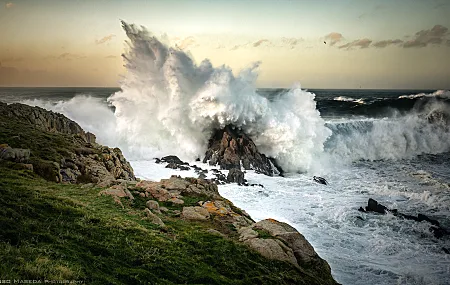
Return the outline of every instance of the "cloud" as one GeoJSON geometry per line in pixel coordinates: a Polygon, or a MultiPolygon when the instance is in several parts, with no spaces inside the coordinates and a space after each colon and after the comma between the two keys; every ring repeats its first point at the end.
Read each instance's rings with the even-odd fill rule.
{"type": "Polygon", "coordinates": [[[284,38],[284,36],[281,40],[281,43],[282,41],[283,45],[286,45],[292,49],[294,49],[296,45],[303,41],[303,39],[301,38],[284,38]]]}
{"type": "Polygon", "coordinates": [[[98,40],[95,40],[95,42],[97,45],[105,43],[112,40],[113,36],[114,37],[116,36],[113,34],[109,34],[111,35],[108,35],[98,40]]]}
{"type": "Polygon", "coordinates": [[[360,47],[361,49],[366,48],[368,48],[372,42],[373,41],[367,38],[363,38],[365,39],[359,39],[349,43],[339,46],[339,49],[347,49],[347,50],[352,48],[353,47],[360,47]]]}
{"type": "Polygon", "coordinates": [[[378,48],[384,48],[390,45],[398,45],[403,43],[403,41],[399,39],[394,39],[396,40],[384,40],[373,43],[372,46],[378,48]]]}
{"type": "Polygon", "coordinates": [[[448,28],[441,25],[435,25],[432,29],[426,30],[422,30],[416,33],[413,39],[405,42],[403,45],[404,48],[408,48],[417,47],[415,48],[425,47],[429,44],[434,44],[438,45],[443,43],[444,42],[444,38],[448,33],[448,28]]]}
{"type": "Polygon", "coordinates": [[[178,48],[182,49],[182,50],[187,48],[192,45],[195,44],[196,41],[194,37],[193,36],[189,36],[179,41],[178,45],[177,43],[178,48]]]}
{"type": "Polygon", "coordinates": [[[339,42],[343,39],[343,35],[341,33],[333,32],[323,37],[326,38],[324,39],[329,41],[331,46],[332,46],[339,42]]]}
{"type": "Polygon", "coordinates": [[[258,47],[264,44],[265,43],[269,44],[270,46],[271,42],[269,40],[265,39],[260,39],[262,40],[259,40],[253,43],[253,47],[258,47]]]}
{"type": "Polygon", "coordinates": [[[9,2],[5,4],[6,9],[13,8],[11,7],[15,6],[15,4],[11,2],[9,2]]]}
{"type": "Polygon", "coordinates": [[[72,60],[83,59],[87,57],[83,55],[74,54],[66,52],[67,53],[63,53],[57,56],[53,55],[48,56],[44,57],[44,59],[61,60],[68,60],[68,61],[72,60]]]}
{"type": "Polygon", "coordinates": [[[24,58],[22,57],[10,57],[6,58],[2,58],[1,57],[0,62],[6,63],[11,62],[20,62],[24,60],[24,58]]]}
{"type": "Polygon", "coordinates": [[[108,55],[110,56],[105,56],[106,59],[113,59],[118,58],[118,56],[112,55],[108,55]]]}

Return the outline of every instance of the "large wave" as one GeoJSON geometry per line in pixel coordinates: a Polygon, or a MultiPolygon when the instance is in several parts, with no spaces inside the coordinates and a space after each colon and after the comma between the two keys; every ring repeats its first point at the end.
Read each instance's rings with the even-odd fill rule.
{"type": "Polygon", "coordinates": [[[420,100],[411,111],[404,113],[398,112],[391,117],[380,118],[376,119],[356,119],[344,121],[333,121],[327,122],[327,126],[333,131],[333,135],[329,137],[326,143],[326,152],[336,159],[342,161],[355,161],[361,159],[371,160],[390,159],[398,159],[411,158],[418,155],[427,153],[434,154],[450,151],[450,108],[445,102],[437,101],[428,101],[423,104],[420,100]]]}
{"type": "Polygon", "coordinates": [[[164,44],[146,30],[123,22],[122,24],[128,38],[128,48],[123,56],[127,71],[121,83],[121,91],[112,95],[107,101],[115,107],[115,118],[118,133],[125,139],[130,150],[155,154],[175,154],[187,159],[193,159],[204,155],[209,138],[215,129],[231,124],[242,129],[251,136],[258,148],[267,155],[276,158],[284,169],[289,171],[308,170],[314,158],[323,151],[323,144],[331,132],[325,125],[316,108],[315,95],[296,86],[270,101],[256,92],[255,84],[259,62],[235,75],[228,66],[213,67],[209,60],[205,59],[198,66],[186,52],[164,44]]]}

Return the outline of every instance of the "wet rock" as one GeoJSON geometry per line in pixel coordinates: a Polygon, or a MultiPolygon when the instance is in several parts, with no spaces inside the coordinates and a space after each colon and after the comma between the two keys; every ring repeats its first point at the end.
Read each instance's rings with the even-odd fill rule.
{"type": "Polygon", "coordinates": [[[401,213],[396,209],[390,209],[380,204],[374,199],[370,198],[367,205],[364,210],[361,206],[358,211],[365,212],[374,212],[382,214],[389,212],[395,216],[405,219],[409,220],[413,220],[419,222],[426,221],[433,225],[429,229],[433,234],[436,238],[440,238],[446,235],[450,235],[449,231],[441,227],[438,221],[430,218],[427,216],[422,214],[418,214],[418,216],[414,216],[406,214],[401,213]]]}
{"type": "Polygon", "coordinates": [[[238,129],[230,125],[229,125],[224,128],[215,132],[209,141],[208,148],[205,154],[204,162],[205,164],[208,160],[210,165],[219,165],[221,169],[229,170],[232,169],[236,169],[241,170],[241,162],[244,169],[251,169],[270,176],[277,175],[280,173],[269,158],[259,152],[250,137],[238,129]]]}
{"type": "Polygon", "coordinates": [[[233,168],[234,169],[230,169],[227,178],[227,182],[230,183],[237,183],[240,185],[244,184],[245,182],[244,178],[244,174],[241,170],[233,168]]]}

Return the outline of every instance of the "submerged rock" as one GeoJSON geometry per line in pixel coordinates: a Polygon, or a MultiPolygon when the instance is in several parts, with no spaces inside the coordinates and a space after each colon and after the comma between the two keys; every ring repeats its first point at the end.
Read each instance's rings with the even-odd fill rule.
{"type": "Polygon", "coordinates": [[[433,225],[429,229],[433,234],[436,238],[440,238],[446,235],[450,235],[449,231],[441,227],[438,221],[430,218],[427,215],[419,214],[416,216],[401,213],[396,209],[389,209],[383,205],[380,204],[375,200],[369,197],[368,204],[365,208],[360,207],[358,211],[365,212],[373,212],[382,214],[391,213],[395,216],[405,219],[409,220],[413,220],[419,222],[426,221],[433,225]]]}
{"type": "Polygon", "coordinates": [[[272,162],[269,158],[259,152],[256,146],[249,136],[233,126],[228,125],[224,128],[215,132],[209,141],[208,148],[205,154],[203,161],[205,163],[209,161],[209,165],[219,165],[221,169],[229,170],[232,169],[236,169],[241,170],[241,164],[244,169],[249,170],[251,169],[269,176],[277,175],[281,172],[272,162]]]}

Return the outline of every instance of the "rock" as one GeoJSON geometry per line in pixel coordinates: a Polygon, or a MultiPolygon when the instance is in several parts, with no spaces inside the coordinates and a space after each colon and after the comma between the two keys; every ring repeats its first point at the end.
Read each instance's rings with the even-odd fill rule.
{"type": "Polygon", "coordinates": [[[30,149],[12,148],[6,145],[2,145],[0,148],[0,160],[6,160],[16,162],[26,162],[29,160],[30,156],[30,149]]]}
{"type": "Polygon", "coordinates": [[[160,207],[159,209],[162,213],[166,213],[169,212],[168,208],[164,207],[160,207]]]}
{"type": "Polygon", "coordinates": [[[165,225],[163,221],[156,215],[153,213],[147,208],[146,207],[144,211],[145,213],[147,218],[151,223],[156,224],[162,227],[165,227],[165,225]]]}
{"type": "Polygon", "coordinates": [[[238,232],[240,236],[239,239],[241,241],[245,241],[249,239],[257,238],[258,236],[258,232],[257,232],[250,227],[243,227],[239,229],[238,232]]]}
{"type": "Polygon", "coordinates": [[[209,142],[207,151],[203,160],[205,164],[208,160],[210,165],[214,165],[219,164],[221,169],[231,170],[232,168],[241,170],[241,161],[244,169],[252,169],[261,173],[271,176],[280,174],[280,172],[275,166],[270,159],[263,154],[259,153],[251,138],[240,130],[229,125],[224,128],[215,132],[212,136],[209,142]]]}
{"type": "Polygon", "coordinates": [[[167,201],[177,205],[181,205],[184,204],[184,201],[178,198],[174,197],[171,198],[167,201]]]}
{"type": "Polygon", "coordinates": [[[161,213],[159,205],[160,204],[156,201],[152,200],[148,200],[146,203],[146,207],[151,210],[151,211],[159,214],[161,213]]]}
{"type": "Polygon", "coordinates": [[[87,143],[85,132],[78,124],[61,114],[52,112],[39,107],[34,107],[19,103],[7,104],[0,104],[0,115],[17,119],[25,123],[31,124],[44,131],[51,132],[55,132],[72,135],[78,135],[84,139],[87,143]]]}
{"type": "Polygon", "coordinates": [[[186,166],[180,165],[179,164],[178,169],[179,169],[183,171],[187,171],[191,169],[190,168],[186,166]]]}
{"type": "Polygon", "coordinates": [[[299,266],[292,250],[281,242],[280,240],[274,239],[265,239],[255,238],[247,240],[243,242],[258,252],[262,255],[267,258],[272,259],[289,262],[298,268],[299,266]]]}
{"type": "Polygon", "coordinates": [[[440,223],[436,220],[432,219],[427,216],[422,214],[418,214],[418,217],[406,214],[400,213],[395,209],[390,209],[380,204],[375,200],[369,197],[368,203],[368,207],[367,205],[364,210],[361,206],[358,211],[365,212],[374,212],[384,214],[388,212],[392,213],[395,216],[409,220],[413,220],[419,222],[426,221],[433,225],[429,229],[433,234],[436,238],[440,238],[446,235],[450,235],[450,231],[440,227],[440,223]]]}
{"type": "Polygon", "coordinates": [[[230,169],[227,178],[227,182],[230,183],[237,183],[240,185],[244,184],[245,182],[244,178],[244,174],[241,170],[233,168],[234,169],[230,169]]]}
{"type": "Polygon", "coordinates": [[[160,159],[161,162],[173,163],[177,165],[190,165],[186,162],[184,162],[178,158],[179,157],[172,155],[168,155],[170,156],[166,156],[160,159]]]}
{"type": "Polygon", "coordinates": [[[93,133],[87,132],[86,135],[86,140],[88,143],[95,144],[96,142],[96,137],[93,133]]]}
{"type": "Polygon", "coordinates": [[[368,205],[365,210],[367,211],[371,211],[379,213],[384,214],[386,213],[387,209],[386,207],[380,204],[375,200],[371,198],[368,201],[368,205]]]}
{"type": "Polygon", "coordinates": [[[178,168],[178,164],[172,162],[167,165],[166,166],[165,168],[176,169],[178,168]]]}
{"type": "Polygon", "coordinates": [[[159,201],[166,201],[171,198],[170,194],[166,189],[162,188],[162,184],[159,182],[144,181],[137,182],[136,186],[137,188],[141,188],[145,190],[147,192],[153,197],[159,201]]]}
{"type": "Polygon", "coordinates": [[[214,229],[207,229],[207,232],[211,234],[223,237],[226,237],[226,235],[214,229]]]}
{"type": "Polygon", "coordinates": [[[16,168],[19,169],[29,170],[29,171],[33,172],[33,166],[32,164],[18,163],[17,165],[16,163],[16,168]]]}
{"type": "Polygon", "coordinates": [[[127,191],[125,187],[121,185],[115,185],[110,188],[102,191],[98,194],[101,195],[109,195],[118,197],[123,198],[121,197],[126,197],[128,196],[126,192],[127,191]]]}
{"type": "Polygon", "coordinates": [[[135,199],[131,192],[127,189],[125,187],[125,192],[128,198],[133,201],[135,199]]]}
{"type": "Polygon", "coordinates": [[[271,235],[282,241],[286,245],[292,250],[296,259],[298,264],[302,267],[307,266],[315,266],[326,272],[330,273],[331,270],[328,264],[322,259],[318,256],[314,249],[309,242],[305,239],[303,235],[299,233],[296,229],[289,225],[272,219],[267,219],[256,223],[251,227],[254,229],[258,229],[267,231],[271,235]]]}
{"type": "Polygon", "coordinates": [[[204,221],[209,219],[210,217],[210,215],[208,211],[204,208],[197,206],[193,206],[195,207],[183,207],[182,214],[181,212],[181,217],[188,220],[199,220],[204,221]]]}

